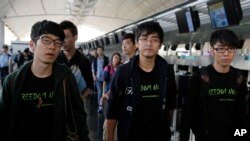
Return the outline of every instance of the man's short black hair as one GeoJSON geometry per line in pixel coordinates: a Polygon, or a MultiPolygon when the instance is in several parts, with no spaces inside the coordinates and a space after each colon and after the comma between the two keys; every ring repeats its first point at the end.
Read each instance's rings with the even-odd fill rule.
{"type": "Polygon", "coordinates": [[[8,45],[4,44],[3,44],[2,48],[4,48],[8,49],[8,45]]]}
{"type": "Polygon", "coordinates": [[[78,35],[78,31],[76,25],[70,21],[65,20],[61,22],[60,25],[61,26],[63,30],[69,29],[71,32],[73,36],[78,35]]]}
{"type": "Polygon", "coordinates": [[[101,48],[103,51],[104,49],[104,47],[102,46],[97,46],[96,49],[101,48]]]}
{"type": "Polygon", "coordinates": [[[147,35],[146,36],[153,33],[157,33],[159,37],[160,41],[160,43],[163,43],[164,34],[163,30],[158,22],[152,21],[147,21],[149,22],[140,23],[142,24],[138,25],[136,32],[136,39],[138,42],[139,37],[143,35],[147,35]]]}
{"type": "Polygon", "coordinates": [[[65,37],[65,35],[62,29],[59,24],[56,23],[52,21],[42,20],[44,21],[40,21],[34,24],[32,27],[30,36],[33,41],[36,41],[38,37],[39,37],[44,34],[51,34],[59,37],[61,41],[63,41],[65,37]]]}
{"type": "Polygon", "coordinates": [[[229,46],[235,48],[240,48],[240,41],[236,34],[231,30],[227,29],[220,29],[215,31],[211,34],[210,39],[210,43],[211,47],[215,47],[213,46],[218,42],[224,45],[229,46]]]}
{"type": "Polygon", "coordinates": [[[135,44],[135,35],[132,33],[127,33],[122,37],[122,41],[126,39],[132,39],[130,40],[134,43],[132,44],[135,44]]]}
{"type": "Polygon", "coordinates": [[[24,51],[25,53],[29,53],[30,52],[29,48],[25,48],[24,51]]]}

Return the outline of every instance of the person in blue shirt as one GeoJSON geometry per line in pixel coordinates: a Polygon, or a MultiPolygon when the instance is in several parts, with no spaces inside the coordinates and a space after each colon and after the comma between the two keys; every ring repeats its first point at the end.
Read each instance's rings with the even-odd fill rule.
{"type": "Polygon", "coordinates": [[[92,63],[92,75],[94,80],[96,84],[97,90],[98,99],[97,100],[99,107],[98,112],[102,112],[102,108],[101,101],[100,102],[103,92],[103,88],[104,74],[104,70],[105,66],[107,66],[109,62],[109,61],[108,57],[104,55],[104,47],[100,46],[98,46],[97,49],[97,57],[95,58],[94,59],[92,63]]]}
{"type": "Polygon", "coordinates": [[[12,58],[10,54],[8,52],[8,47],[7,45],[3,45],[2,50],[3,48],[3,51],[1,55],[0,56],[0,63],[1,79],[1,84],[3,84],[4,80],[9,73],[12,72],[13,67],[12,64],[12,58]]]}

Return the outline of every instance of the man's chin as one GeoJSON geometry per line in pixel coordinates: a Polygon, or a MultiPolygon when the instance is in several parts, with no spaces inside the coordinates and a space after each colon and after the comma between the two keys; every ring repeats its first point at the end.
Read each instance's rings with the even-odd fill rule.
{"type": "Polygon", "coordinates": [[[148,59],[154,58],[156,56],[154,55],[145,55],[144,57],[148,59]]]}
{"type": "Polygon", "coordinates": [[[56,61],[51,60],[47,60],[42,63],[49,65],[54,63],[56,61]]]}

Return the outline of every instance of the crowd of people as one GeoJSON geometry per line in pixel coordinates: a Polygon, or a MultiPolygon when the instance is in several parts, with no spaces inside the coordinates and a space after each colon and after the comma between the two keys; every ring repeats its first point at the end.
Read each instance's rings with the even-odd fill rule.
{"type": "Polygon", "coordinates": [[[29,48],[25,48],[22,53],[19,49],[17,52],[18,53],[13,54],[12,48],[9,49],[9,46],[4,44],[2,47],[2,52],[0,54],[0,62],[1,78],[1,85],[2,85],[5,78],[9,73],[18,68],[25,63],[33,59],[33,55],[32,52],[30,52],[29,48]]]}
{"type": "MultiPolygon", "coordinates": [[[[29,47],[22,52],[20,50],[14,58],[8,52],[8,46],[3,45],[3,52],[0,56],[0,62],[2,91],[0,97],[0,135],[3,141],[15,141],[19,140],[32,141],[105,141],[171,141],[172,134],[171,125],[173,118],[173,111],[176,107],[176,100],[178,93],[173,65],[169,64],[165,59],[157,54],[164,42],[164,32],[159,23],[152,21],[140,23],[134,33],[126,33],[122,39],[122,54],[115,52],[110,57],[105,55],[105,49],[102,45],[91,49],[89,54],[84,54],[81,48],[76,48],[76,42],[78,38],[78,31],[76,25],[70,21],[64,21],[60,23],[44,20],[35,23],[31,29],[29,47]],[[12,68],[16,62],[16,69],[12,68]]],[[[240,69],[235,68],[230,65],[234,58],[237,50],[240,46],[240,40],[234,32],[228,29],[220,29],[213,32],[210,37],[211,52],[214,60],[212,64],[201,68],[192,74],[184,102],[179,130],[180,134],[180,141],[189,141],[190,129],[194,134],[196,141],[228,141],[249,140],[249,132],[243,137],[235,136],[236,129],[249,129],[249,121],[247,97],[247,76],[242,73],[240,69]]]]}

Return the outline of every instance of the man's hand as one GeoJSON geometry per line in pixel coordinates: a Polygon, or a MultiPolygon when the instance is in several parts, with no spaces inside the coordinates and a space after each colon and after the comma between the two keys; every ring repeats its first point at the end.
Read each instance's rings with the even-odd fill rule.
{"type": "Polygon", "coordinates": [[[88,88],[86,88],[82,93],[80,96],[82,100],[83,100],[92,93],[92,90],[88,88]]]}

